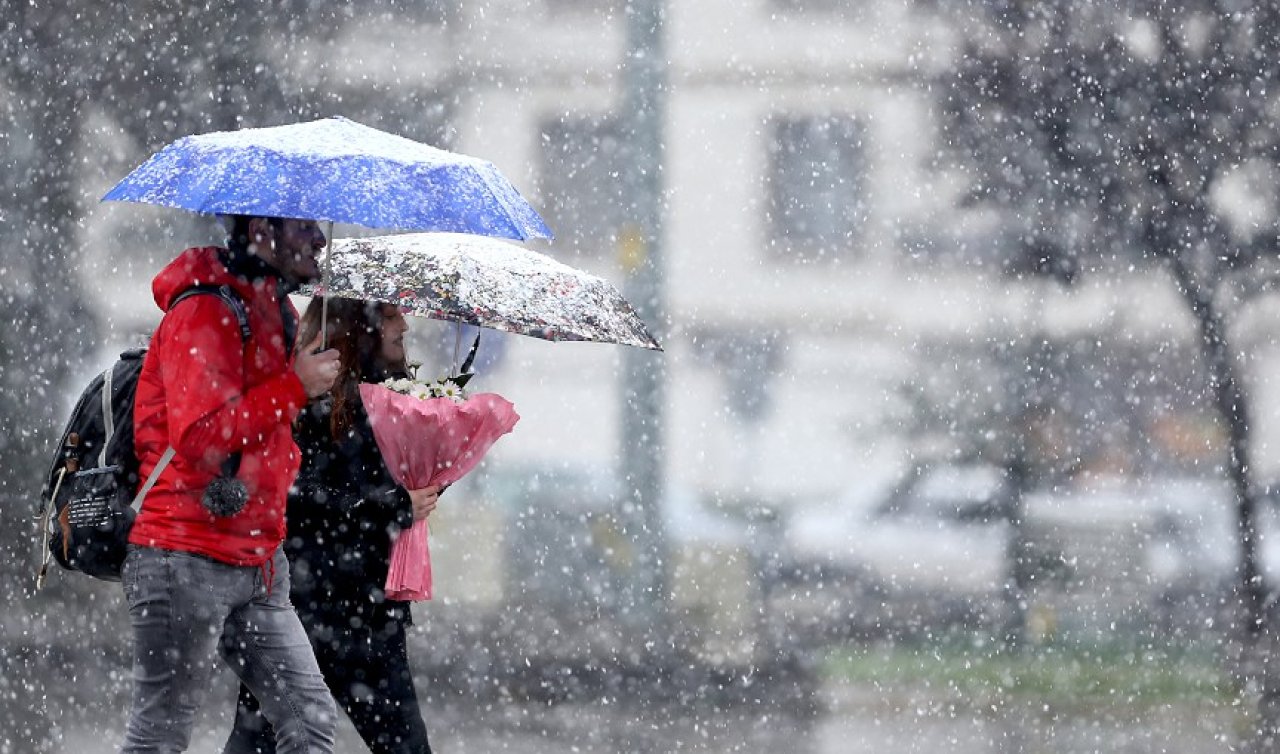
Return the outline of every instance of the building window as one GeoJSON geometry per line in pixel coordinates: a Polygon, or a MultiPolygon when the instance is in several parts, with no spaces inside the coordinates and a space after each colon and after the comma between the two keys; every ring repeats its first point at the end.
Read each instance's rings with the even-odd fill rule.
{"type": "Polygon", "coordinates": [[[614,246],[620,226],[626,220],[623,183],[621,127],[614,116],[571,116],[544,120],[541,130],[541,196],[548,222],[557,237],[556,249],[596,256],[614,246]]]}
{"type": "Polygon", "coordinates": [[[865,4],[850,2],[846,0],[770,0],[770,7],[782,16],[818,15],[844,21],[860,18],[865,4]]]}
{"type": "MultiPolygon", "coordinates": [[[[417,23],[435,25],[440,25],[452,22],[458,17],[459,0],[373,0],[363,0],[351,4],[352,12],[365,19],[382,17],[382,20],[397,20],[403,23],[417,23]]],[[[304,6],[300,12],[306,11],[304,6]]]]}
{"type": "Polygon", "coordinates": [[[625,0],[545,0],[547,8],[552,15],[594,13],[620,17],[624,9],[625,0]]]}
{"type": "Polygon", "coordinates": [[[824,117],[779,117],[772,122],[768,184],[769,191],[767,208],[770,246],[782,255],[800,258],[846,258],[856,247],[866,219],[866,164],[863,125],[848,115],[824,117]]]}
{"type": "Polygon", "coordinates": [[[382,84],[372,84],[342,92],[344,112],[358,122],[442,149],[453,149],[456,135],[453,125],[457,95],[454,89],[447,87],[431,90],[403,88],[382,84]]]}

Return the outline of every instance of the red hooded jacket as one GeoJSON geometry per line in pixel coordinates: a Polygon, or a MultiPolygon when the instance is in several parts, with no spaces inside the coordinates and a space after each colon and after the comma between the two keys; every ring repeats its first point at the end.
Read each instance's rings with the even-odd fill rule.
{"type": "Polygon", "coordinates": [[[272,271],[259,263],[254,276],[235,276],[227,268],[228,251],[212,247],[187,249],[152,281],[155,301],[166,312],[151,341],[139,378],[134,409],[135,445],[144,481],[170,445],[177,452],[146,497],[128,538],[133,544],[194,553],[233,565],[258,566],[270,558],[284,538],[286,494],[299,469],[300,457],[290,426],[307,399],[302,385],[293,370],[290,350],[285,347],[284,309],[296,320],[297,314],[272,271]],[[215,517],[200,502],[205,487],[219,472],[225,459],[236,450],[242,452],[238,475],[250,494],[245,508],[233,516],[215,517]],[[244,343],[235,315],[224,301],[213,295],[190,296],[168,310],[175,296],[195,285],[230,285],[245,303],[252,337],[244,343]]]}

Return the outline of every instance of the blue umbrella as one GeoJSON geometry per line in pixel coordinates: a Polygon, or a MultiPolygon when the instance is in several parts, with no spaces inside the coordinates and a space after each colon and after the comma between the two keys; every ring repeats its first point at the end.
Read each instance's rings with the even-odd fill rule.
{"type": "Polygon", "coordinates": [[[303,218],[390,229],[447,231],[517,239],[553,237],[545,222],[491,162],[441,150],[339,117],[305,123],[189,136],[173,142],[137,168],[104,196],[103,200],[132,201],[175,207],[204,213],[303,218]]]}

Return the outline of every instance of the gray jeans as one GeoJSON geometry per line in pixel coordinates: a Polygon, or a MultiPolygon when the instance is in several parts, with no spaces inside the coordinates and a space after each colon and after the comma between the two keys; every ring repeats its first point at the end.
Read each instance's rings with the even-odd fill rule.
{"type": "Polygon", "coordinates": [[[129,607],[134,639],[132,708],[122,752],[182,752],[188,748],[196,711],[211,679],[215,649],[260,701],[263,713],[275,729],[279,752],[332,753],[337,710],[317,665],[307,635],[290,603],[289,565],[280,549],[263,567],[236,567],[191,554],[130,545],[123,569],[124,591],[129,607]]]}

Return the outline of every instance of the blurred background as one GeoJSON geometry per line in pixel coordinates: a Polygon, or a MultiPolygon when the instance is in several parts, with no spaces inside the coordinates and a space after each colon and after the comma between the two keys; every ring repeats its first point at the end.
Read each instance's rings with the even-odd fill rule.
{"type": "MultiPolygon", "coordinates": [[[[440,751],[897,751],[1026,752],[1267,750],[1272,690],[1268,589],[1279,572],[1280,399],[1276,280],[1280,9],[1233,0],[1191,0],[1183,4],[896,0],[393,0],[188,3],[3,1],[0,23],[0,320],[0,484],[5,607],[0,619],[0,752],[112,750],[121,738],[128,700],[128,620],[118,586],[60,572],[36,592],[38,486],[80,387],[158,323],[149,279],[182,248],[221,241],[214,219],[143,205],[98,203],[100,195],[158,148],[188,133],[282,124],[334,114],[495,163],[546,218],[558,238],[533,248],[619,284],[665,347],[665,354],[483,333],[475,387],[509,397],[523,418],[475,473],[447,493],[431,522],[436,599],[416,605],[412,651],[431,734],[440,751]]],[[[413,319],[410,350],[429,374],[447,371],[459,334],[446,323],[413,319]]],[[[196,751],[220,751],[235,690],[222,670],[205,706],[196,751]]],[[[372,232],[339,225],[338,237],[372,232]]]]}

